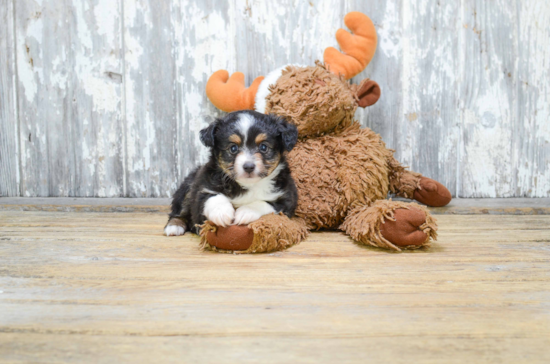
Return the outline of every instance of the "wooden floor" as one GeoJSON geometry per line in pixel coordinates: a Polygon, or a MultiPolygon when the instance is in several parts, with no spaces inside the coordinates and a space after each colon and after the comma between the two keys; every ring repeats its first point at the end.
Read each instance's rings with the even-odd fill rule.
{"type": "Polygon", "coordinates": [[[550,216],[439,215],[440,239],[430,250],[395,253],[358,246],[340,233],[314,233],[307,241],[287,251],[262,255],[230,255],[198,251],[198,239],[192,235],[168,238],[161,235],[165,215],[157,213],[79,213],[27,211],[0,211],[0,362],[167,363],[376,363],[550,363],[550,216]]]}

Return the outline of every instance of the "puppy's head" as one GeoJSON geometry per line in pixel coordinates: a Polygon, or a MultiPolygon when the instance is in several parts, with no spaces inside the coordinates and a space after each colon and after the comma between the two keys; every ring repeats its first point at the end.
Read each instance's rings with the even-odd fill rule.
{"type": "Polygon", "coordinates": [[[240,184],[245,186],[253,184],[271,175],[283,161],[285,154],[293,148],[296,143],[298,134],[297,129],[294,125],[287,123],[284,119],[251,111],[240,111],[227,114],[223,119],[218,119],[200,132],[200,139],[205,146],[212,148],[213,154],[219,167],[229,176],[240,184]]]}

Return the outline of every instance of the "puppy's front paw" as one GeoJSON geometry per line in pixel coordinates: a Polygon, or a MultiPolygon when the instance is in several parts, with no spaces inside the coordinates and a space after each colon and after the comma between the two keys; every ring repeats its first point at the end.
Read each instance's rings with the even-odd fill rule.
{"type": "Polygon", "coordinates": [[[235,213],[235,217],[234,222],[235,225],[246,225],[250,223],[259,219],[262,215],[260,212],[255,209],[248,206],[242,206],[237,209],[235,213]]]}
{"type": "Polygon", "coordinates": [[[184,234],[185,233],[185,229],[181,226],[173,225],[167,225],[164,230],[166,236],[179,236],[184,234]]]}
{"type": "Polygon", "coordinates": [[[208,215],[204,215],[208,218],[207,219],[211,221],[215,224],[219,226],[225,227],[231,224],[233,220],[235,212],[232,206],[229,210],[229,207],[223,206],[217,210],[213,211],[208,215]]]}
{"type": "Polygon", "coordinates": [[[207,200],[205,204],[204,213],[205,217],[216,225],[224,227],[231,225],[235,214],[235,210],[230,202],[225,196],[221,195],[217,195],[207,200]]]}

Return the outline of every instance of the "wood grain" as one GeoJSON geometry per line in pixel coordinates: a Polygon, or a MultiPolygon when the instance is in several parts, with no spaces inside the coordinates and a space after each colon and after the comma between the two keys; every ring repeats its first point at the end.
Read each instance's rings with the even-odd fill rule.
{"type": "Polygon", "coordinates": [[[18,121],[16,109],[16,80],[14,42],[13,4],[11,0],[0,0],[0,110],[0,196],[19,196],[19,161],[18,128],[18,121]]]}
{"type": "Polygon", "coordinates": [[[208,76],[217,69],[245,72],[246,82],[288,63],[312,65],[327,46],[337,46],[334,35],[347,11],[358,10],[371,16],[379,37],[378,51],[370,65],[353,82],[369,77],[381,84],[382,96],[377,105],[357,112],[357,120],[380,134],[402,163],[445,184],[456,197],[550,197],[550,78],[548,73],[550,32],[550,2],[539,0],[492,1],[468,0],[445,2],[432,0],[344,1],[307,1],[209,0],[205,1],[99,0],[2,0],[2,18],[0,132],[0,194],[7,196],[169,197],[189,171],[208,157],[197,137],[198,131],[221,114],[206,99],[204,89],[208,76]]]}
{"type": "Polygon", "coordinates": [[[306,241],[290,250],[271,254],[239,256],[199,251],[196,235],[168,238],[161,235],[165,217],[158,214],[131,213],[125,214],[37,212],[0,212],[0,358],[9,362],[114,362],[147,362],[153,359],[164,362],[304,362],[364,362],[366,358],[379,362],[462,362],[542,363],[550,359],[547,348],[550,343],[550,249],[550,216],[439,216],[440,238],[431,249],[397,253],[359,246],[338,232],[313,233],[306,241]]]}
{"type": "Polygon", "coordinates": [[[177,188],[178,173],[177,168],[181,163],[176,144],[179,135],[178,122],[178,105],[182,100],[177,96],[177,65],[174,55],[176,30],[172,15],[172,2],[126,0],[122,2],[124,9],[125,78],[126,136],[126,148],[127,156],[126,169],[127,189],[125,194],[131,197],[157,197],[165,195],[177,188]]]}
{"type": "Polygon", "coordinates": [[[518,169],[514,171],[514,187],[513,196],[541,196],[550,192],[550,188],[547,183],[550,179],[550,83],[543,81],[550,79],[550,66],[542,59],[548,59],[550,55],[550,47],[546,46],[550,41],[550,29],[544,29],[539,25],[546,23],[546,19],[550,19],[550,6],[543,2],[530,0],[520,2],[518,8],[518,54],[517,89],[518,95],[517,120],[514,130],[513,157],[518,169]]]}
{"type": "Polygon", "coordinates": [[[460,194],[464,196],[489,197],[508,197],[514,195],[513,171],[518,166],[511,163],[513,153],[514,125],[519,122],[517,115],[518,106],[517,77],[518,44],[516,3],[505,1],[488,2],[473,0],[464,1],[462,10],[464,19],[464,55],[477,55],[463,61],[469,66],[463,68],[464,88],[461,102],[463,106],[462,134],[461,170],[464,171],[461,180],[460,194]]]}
{"type": "Polygon", "coordinates": [[[21,124],[21,195],[26,196],[118,196],[123,194],[122,111],[121,94],[122,74],[120,7],[118,3],[106,0],[98,1],[46,0],[40,3],[32,1],[15,1],[19,111],[21,124]]]}
{"type": "Polygon", "coordinates": [[[459,51],[457,29],[460,29],[459,2],[442,2],[438,0],[421,1],[407,1],[403,7],[404,16],[403,31],[408,36],[404,39],[403,84],[402,96],[404,109],[396,129],[399,147],[398,159],[413,170],[419,172],[444,184],[456,197],[456,169],[458,161],[457,151],[459,128],[457,104],[459,96],[456,71],[459,67],[459,51]]]}
{"type": "MultiPolygon", "coordinates": [[[[356,115],[362,125],[369,127],[381,135],[388,147],[396,150],[396,157],[401,158],[403,150],[400,139],[400,124],[403,113],[403,64],[405,59],[404,44],[405,35],[402,28],[403,10],[403,0],[392,0],[381,2],[355,0],[350,2],[346,9],[353,9],[368,14],[373,21],[377,31],[378,45],[374,58],[364,71],[352,79],[352,83],[359,83],[366,78],[374,80],[379,84],[383,95],[376,104],[365,109],[359,108],[356,115]]],[[[330,44],[337,46],[331,38],[330,44]]],[[[345,28],[344,24],[338,25],[345,28]]]]}

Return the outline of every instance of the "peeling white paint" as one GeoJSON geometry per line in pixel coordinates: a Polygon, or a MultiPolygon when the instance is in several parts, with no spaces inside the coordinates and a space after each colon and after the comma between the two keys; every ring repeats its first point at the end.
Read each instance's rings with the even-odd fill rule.
{"type": "Polygon", "coordinates": [[[77,34],[78,40],[81,46],[88,49],[93,49],[93,45],[92,34],[86,22],[85,12],[89,9],[86,9],[89,7],[87,2],[76,2],[74,5],[75,8],[77,21],[76,20],[77,30],[77,34]]]}
{"type": "Polygon", "coordinates": [[[118,29],[116,22],[116,18],[112,16],[113,8],[113,0],[98,0],[98,3],[94,7],[94,13],[97,29],[97,34],[106,36],[110,39],[114,39],[118,37],[117,33],[118,29]]]}
{"type": "Polygon", "coordinates": [[[401,52],[403,48],[402,44],[403,37],[400,31],[401,29],[401,21],[400,14],[395,3],[393,2],[387,2],[381,27],[377,27],[378,45],[377,52],[384,52],[385,55],[390,58],[399,58],[403,56],[401,52]]]}
{"type": "MultiPolygon", "coordinates": [[[[195,36],[194,38],[185,37],[184,33],[184,50],[185,54],[188,58],[193,60],[194,65],[190,74],[193,78],[195,82],[201,82],[206,77],[208,77],[207,70],[211,68],[215,70],[227,67],[227,57],[215,57],[216,50],[224,50],[224,54],[229,58],[232,54],[231,49],[228,45],[227,39],[223,35],[228,33],[228,26],[220,14],[215,10],[212,12],[206,13],[197,8],[196,4],[193,2],[189,9],[190,13],[193,18],[201,19],[201,21],[197,22],[193,28],[195,36]],[[211,60],[211,67],[206,68],[204,61],[211,60]]],[[[178,31],[185,32],[181,26],[184,24],[180,24],[178,31]]],[[[180,57],[179,61],[184,61],[180,57]]]]}
{"type": "Polygon", "coordinates": [[[120,97],[118,93],[118,86],[109,81],[104,78],[99,78],[89,75],[82,78],[82,87],[85,92],[92,97],[94,106],[94,111],[100,112],[115,112],[119,110],[120,104],[120,97]]]}
{"type": "Polygon", "coordinates": [[[42,18],[29,18],[25,33],[20,32],[16,37],[17,41],[18,75],[20,83],[24,91],[26,98],[29,102],[34,102],[38,88],[36,79],[37,75],[41,83],[43,80],[42,68],[35,66],[35,62],[33,57],[37,56],[41,59],[42,53],[41,45],[43,38],[43,22],[42,18]]]}
{"type": "Polygon", "coordinates": [[[53,0],[19,0],[15,2],[18,95],[21,126],[19,133],[22,195],[30,196],[48,193],[120,196],[125,178],[130,196],[169,196],[177,187],[183,175],[208,157],[196,134],[219,114],[203,95],[206,79],[219,68],[246,73],[246,83],[287,63],[313,64],[328,46],[337,46],[334,35],[347,11],[360,10],[372,17],[378,32],[379,46],[374,61],[357,79],[369,77],[382,82],[382,99],[377,105],[356,114],[359,119],[384,135],[386,143],[396,149],[401,162],[425,173],[436,173],[466,197],[523,196],[550,196],[550,25],[550,4],[538,1],[450,2],[388,0],[382,3],[322,1],[279,3],[241,0],[213,4],[124,0],[120,3],[107,0],[68,1],[63,7],[53,0]]]}

